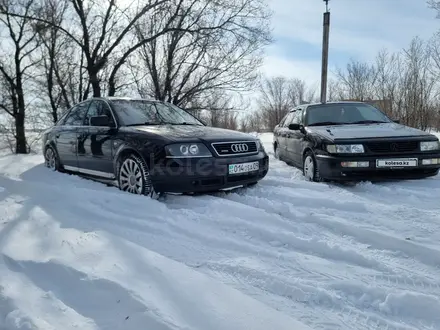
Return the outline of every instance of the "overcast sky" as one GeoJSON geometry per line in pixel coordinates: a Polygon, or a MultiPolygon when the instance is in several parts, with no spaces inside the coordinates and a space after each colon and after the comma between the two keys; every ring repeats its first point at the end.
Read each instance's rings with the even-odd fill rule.
{"type": "MultiPolygon", "coordinates": [[[[436,12],[428,7],[425,0],[330,0],[329,4],[331,15],[330,50],[329,65],[330,70],[336,66],[342,66],[351,58],[362,60],[373,60],[378,51],[384,48],[397,51],[407,47],[413,37],[418,36],[428,39],[440,28],[440,20],[436,18],[436,12]]],[[[267,50],[267,56],[264,67],[264,72],[270,75],[282,75],[301,78],[311,83],[319,83],[320,79],[322,42],[322,14],[325,9],[325,3],[321,0],[268,0],[274,13],[272,24],[275,41],[267,50]]]]}

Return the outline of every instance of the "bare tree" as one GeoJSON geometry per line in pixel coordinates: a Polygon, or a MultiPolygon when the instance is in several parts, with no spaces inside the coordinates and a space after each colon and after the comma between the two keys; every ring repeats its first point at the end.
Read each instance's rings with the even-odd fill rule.
{"type": "Polygon", "coordinates": [[[263,130],[265,130],[265,126],[264,121],[259,111],[251,111],[241,118],[240,123],[240,129],[245,132],[260,132],[263,130]]]}
{"type": "Polygon", "coordinates": [[[429,7],[430,8],[436,11],[437,11],[437,18],[440,18],[440,1],[436,0],[427,0],[427,3],[429,7]]]}
{"type": "Polygon", "coordinates": [[[64,1],[52,0],[45,0],[44,7],[44,11],[40,11],[41,16],[52,22],[52,25],[45,25],[39,24],[38,32],[39,40],[41,45],[40,49],[42,56],[42,60],[38,68],[42,71],[42,75],[36,77],[37,85],[35,92],[41,100],[40,108],[45,109],[48,107],[52,122],[56,123],[60,114],[64,111],[70,108],[73,103],[82,99],[83,91],[79,91],[79,98],[77,94],[77,88],[84,86],[84,81],[80,66],[75,59],[74,54],[78,54],[78,50],[66,35],[59,31],[55,26],[61,25],[62,21],[65,19],[68,3],[64,1]],[[83,80],[81,84],[76,81],[72,84],[72,79],[78,78],[83,80]]]}
{"type": "Polygon", "coordinates": [[[338,79],[329,79],[328,83],[328,87],[327,96],[328,101],[339,101],[348,98],[343,85],[338,79]]]}
{"type": "Polygon", "coordinates": [[[367,63],[358,62],[352,59],[346,66],[345,70],[337,69],[336,75],[345,89],[348,97],[351,99],[356,99],[362,101],[366,100],[372,95],[374,87],[373,87],[376,81],[376,71],[374,66],[367,63]]]}
{"type": "MultiPolygon", "coordinates": [[[[136,78],[139,94],[170,102],[192,110],[208,109],[210,93],[241,92],[250,90],[254,87],[258,77],[258,69],[262,62],[262,47],[270,41],[268,25],[270,17],[264,6],[264,2],[260,0],[194,0],[179,8],[177,17],[171,26],[174,30],[142,46],[138,54],[141,62],[131,71],[136,75],[146,72],[142,79],[136,78]]],[[[151,20],[144,20],[137,30],[139,40],[145,40],[145,34],[157,34],[157,21],[165,20],[160,17],[151,20]]]]}
{"type": "Polygon", "coordinates": [[[317,92],[316,88],[311,87],[307,85],[306,81],[298,78],[294,78],[290,80],[290,95],[292,104],[296,106],[301,104],[314,102],[316,100],[317,92]]]}
{"type": "Polygon", "coordinates": [[[260,96],[258,101],[259,105],[259,112],[264,122],[265,127],[272,131],[275,127],[287,113],[295,105],[292,101],[291,97],[292,93],[291,88],[292,86],[288,79],[284,77],[275,77],[271,78],[266,78],[262,80],[260,88],[260,96]]]}
{"type": "Polygon", "coordinates": [[[405,122],[410,125],[426,129],[429,124],[429,119],[431,111],[429,101],[431,97],[435,83],[434,77],[430,70],[432,64],[432,60],[429,48],[425,46],[425,43],[417,37],[412,40],[408,49],[403,50],[405,69],[402,82],[403,92],[405,103],[405,107],[401,109],[404,113],[405,122]]]}
{"type": "Polygon", "coordinates": [[[380,50],[373,64],[354,62],[348,64],[346,70],[339,70],[337,75],[338,79],[336,83],[342,86],[344,98],[372,102],[391,117],[400,119],[405,124],[423,129],[437,125],[438,111],[438,79],[440,72],[440,37],[436,35],[427,43],[417,37],[412,40],[408,47],[397,53],[390,53],[386,50],[380,50]]]}
{"type": "MultiPolygon", "coordinates": [[[[126,7],[117,6],[116,0],[99,1],[95,0],[60,0],[68,3],[69,18],[56,22],[39,13],[34,15],[12,12],[6,7],[0,8],[0,12],[15,17],[24,18],[45,27],[52,27],[64,33],[82,52],[83,65],[87,71],[89,82],[93,96],[99,97],[102,93],[102,86],[100,74],[106,65],[112,62],[115,67],[120,67],[131,53],[138,47],[138,43],[133,46],[128,39],[135,26],[140,19],[155,10],[165,11],[169,10],[170,4],[176,1],[182,2],[184,0],[163,0],[139,1],[137,8],[133,5],[126,7]]],[[[40,10],[44,12],[46,4],[40,3],[40,10]]],[[[150,38],[139,43],[145,43],[157,36],[151,36],[150,38]]],[[[168,31],[164,30],[157,33],[160,35],[168,31]]],[[[85,94],[84,99],[89,95],[85,94]]]]}
{"type": "Polygon", "coordinates": [[[28,151],[26,140],[25,127],[26,100],[25,97],[25,87],[29,77],[27,74],[30,69],[35,66],[38,60],[34,56],[38,47],[36,28],[32,21],[22,18],[32,13],[34,4],[34,0],[1,0],[0,5],[0,29],[7,31],[7,37],[1,40],[2,47],[0,57],[0,79],[5,94],[0,95],[0,108],[5,112],[15,119],[15,130],[14,134],[16,143],[15,150],[16,153],[27,153],[28,151]]]}

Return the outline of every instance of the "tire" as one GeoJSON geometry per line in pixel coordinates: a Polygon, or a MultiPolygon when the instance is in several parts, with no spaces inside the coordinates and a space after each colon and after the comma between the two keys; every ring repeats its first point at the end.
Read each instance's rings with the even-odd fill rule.
{"type": "Polygon", "coordinates": [[[303,174],[308,181],[317,182],[322,182],[323,180],[320,176],[319,169],[315,158],[312,152],[308,151],[309,152],[306,152],[303,158],[303,174]]]}
{"type": "Polygon", "coordinates": [[[61,172],[62,171],[59,158],[57,153],[53,147],[52,146],[48,146],[45,151],[44,157],[45,161],[45,166],[52,170],[53,171],[57,171],[61,172]]]}
{"type": "Polygon", "coordinates": [[[276,145],[274,149],[274,158],[280,160],[279,149],[278,145],[276,145]]]}
{"type": "Polygon", "coordinates": [[[124,158],[119,161],[118,166],[117,178],[119,189],[133,194],[149,196],[153,198],[157,196],[154,189],[149,171],[145,163],[141,158],[133,154],[131,154],[124,158]]]}

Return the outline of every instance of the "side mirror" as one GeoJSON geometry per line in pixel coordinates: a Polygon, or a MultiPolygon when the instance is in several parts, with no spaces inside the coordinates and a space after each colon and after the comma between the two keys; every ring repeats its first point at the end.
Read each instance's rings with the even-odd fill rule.
{"type": "Polygon", "coordinates": [[[400,124],[400,120],[398,119],[393,120],[394,123],[396,123],[400,124]]]}
{"type": "Polygon", "coordinates": [[[302,125],[296,124],[289,124],[288,128],[290,129],[288,130],[300,130],[300,126],[302,125]]]}
{"type": "Polygon", "coordinates": [[[104,115],[100,116],[94,116],[90,118],[90,124],[91,126],[108,127],[110,126],[110,121],[108,117],[104,115]]]}

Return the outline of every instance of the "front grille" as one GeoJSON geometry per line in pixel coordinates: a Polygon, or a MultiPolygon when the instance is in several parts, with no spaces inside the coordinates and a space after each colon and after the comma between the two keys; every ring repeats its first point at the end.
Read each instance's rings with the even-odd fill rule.
{"type": "Polygon", "coordinates": [[[418,151],[419,141],[397,141],[395,142],[371,142],[365,143],[366,147],[373,153],[394,153],[411,152],[418,151]]]}
{"type": "Polygon", "coordinates": [[[250,141],[240,141],[236,142],[222,142],[212,143],[212,146],[216,152],[220,156],[231,156],[244,155],[253,154],[258,152],[256,142],[250,141]]]}

